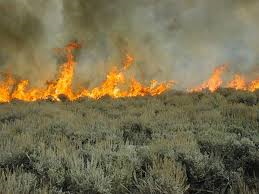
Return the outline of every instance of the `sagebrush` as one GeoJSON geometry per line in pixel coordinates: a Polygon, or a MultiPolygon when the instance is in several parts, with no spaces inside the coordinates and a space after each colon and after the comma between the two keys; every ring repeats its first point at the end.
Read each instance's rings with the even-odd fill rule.
{"type": "Polygon", "coordinates": [[[171,92],[155,97],[144,97],[115,99],[105,98],[98,100],[83,99],[73,102],[66,101],[60,102],[43,101],[26,103],[18,101],[0,105],[0,193],[126,193],[250,193],[259,193],[259,100],[258,91],[253,93],[226,89],[221,89],[214,93],[206,92],[197,93],[171,92]]]}

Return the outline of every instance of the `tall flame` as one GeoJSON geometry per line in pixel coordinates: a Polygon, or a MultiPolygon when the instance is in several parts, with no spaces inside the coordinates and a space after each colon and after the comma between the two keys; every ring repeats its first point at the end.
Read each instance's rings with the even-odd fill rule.
{"type": "Polygon", "coordinates": [[[10,93],[11,87],[15,82],[15,81],[10,74],[4,74],[3,77],[4,77],[4,81],[2,82],[0,82],[0,102],[8,102],[10,99],[10,93]]]}
{"type": "Polygon", "coordinates": [[[222,84],[223,83],[222,79],[222,75],[226,70],[228,66],[229,65],[224,64],[215,68],[210,78],[205,82],[200,85],[189,90],[189,91],[194,92],[199,92],[206,89],[210,90],[212,92],[216,91],[222,84]]]}
{"type": "Polygon", "coordinates": [[[113,67],[104,80],[101,85],[96,87],[91,90],[84,88],[79,92],[75,93],[72,88],[73,77],[74,75],[74,70],[76,63],[73,53],[74,49],[80,48],[80,45],[74,42],[69,44],[65,48],[67,61],[63,64],[61,66],[57,75],[57,78],[53,81],[48,81],[45,88],[31,88],[28,80],[22,80],[18,81],[14,79],[11,75],[3,75],[4,79],[0,83],[0,102],[9,102],[14,99],[17,99],[25,101],[33,101],[45,99],[50,99],[58,101],[60,100],[60,95],[64,95],[70,100],[75,100],[81,97],[87,97],[91,98],[98,99],[104,96],[109,96],[113,98],[126,97],[142,96],[149,95],[153,96],[158,95],[162,93],[171,88],[174,83],[173,81],[158,83],[158,81],[154,80],[151,81],[149,86],[144,86],[133,77],[128,80],[124,72],[134,63],[134,59],[131,55],[127,54],[125,59],[123,63],[123,67],[120,71],[117,67],[113,67]]]}

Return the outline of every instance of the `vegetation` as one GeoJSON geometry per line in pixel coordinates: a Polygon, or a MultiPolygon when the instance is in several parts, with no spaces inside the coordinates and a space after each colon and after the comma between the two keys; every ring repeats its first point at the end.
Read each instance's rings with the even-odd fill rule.
{"type": "Polygon", "coordinates": [[[177,194],[186,193],[196,194],[207,193],[249,193],[254,194],[259,193],[259,98],[258,91],[253,93],[226,89],[221,89],[214,93],[207,92],[197,93],[169,92],[160,96],[116,99],[104,98],[100,100],[81,99],[74,102],[68,102],[64,96],[62,102],[41,101],[30,103],[15,101],[11,103],[0,105],[0,193],[135,193],[173,193],[177,194]]]}

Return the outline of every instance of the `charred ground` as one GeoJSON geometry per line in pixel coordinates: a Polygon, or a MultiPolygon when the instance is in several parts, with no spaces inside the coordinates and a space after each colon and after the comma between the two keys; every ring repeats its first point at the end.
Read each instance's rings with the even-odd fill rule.
{"type": "Polygon", "coordinates": [[[171,92],[155,97],[143,97],[118,99],[104,98],[100,100],[81,99],[71,103],[64,98],[62,102],[41,101],[28,103],[17,101],[0,105],[0,193],[116,193],[259,193],[259,92],[234,91],[229,89],[221,89],[213,93],[207,92],[191,93],[171,92]]]}

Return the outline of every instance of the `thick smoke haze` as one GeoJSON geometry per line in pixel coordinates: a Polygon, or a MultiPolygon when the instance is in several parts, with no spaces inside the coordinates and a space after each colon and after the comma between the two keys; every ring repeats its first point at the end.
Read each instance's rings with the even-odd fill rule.
{"type": "Polygon", "coordinates": [[[53,48],[62,47],[71,40],[77,40],[83,44],[83,48],[77,54],[76,80],[90,86],[94,86],[102,80],[107,70],[114,64],[120,64],[124,54],[129,53],[135,56],[136,61],[131,71],[137,75],[138,79],[143,81],[152,79],[165,80],[173,79],[178,81],[178,88],[193,86],[208,78],[209,74],[215,66],[225,63],[229,63],[231,71],[244,73],[249,78],[258,72],[259,54],[259,41],[257,37],[259,33],[259,2],[255,0],[219,0],[215,1],[201,0],[160,0],[116,0],[110,1],[102,0],[11,0],[0,0],[0,39],[1,43],[0,54],[1,69],[11,71],[21,77],[29,78],[35,84],[39,84],[44,80],[52,78],[59,66],[53,48]]]}

